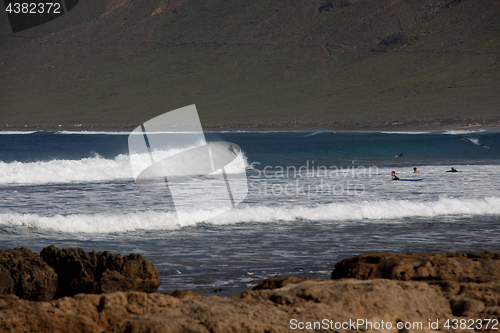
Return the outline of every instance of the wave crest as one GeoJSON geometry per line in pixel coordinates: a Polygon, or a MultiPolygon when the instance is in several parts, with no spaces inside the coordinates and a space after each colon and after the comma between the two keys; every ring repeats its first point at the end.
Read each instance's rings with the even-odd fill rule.
{"type": "MultiPolygon", "coordinates": [[[[442,198],[433,202],[411,202],[406,200],[368,201],[353,203],[339,203],[325,204],[312,207],[298,205],[293,207],[249,206],[233,209],[204,222],[218,225],[224,225],[240,223],[273,223],[282,221],[289,222],[300,220],[309,221],[340,221],[345,222],[391,220],[399,222],[399,219],[411,217],[432,217],[462,215],[500,215],[500,198],[494,197],[480,199],[456,199],[442,198]]],[[[84,214],[44,216],[39,216],[35,214],[22,214],[16,213],[0,214],[0,225],[8,227],[21,227],[42,229],[73,233],[103,233],[124,232],[140,230],[173,230],[181,228],[175,212],[150,211],[125,214],[84,214]]],[[[209,216],[207,211],[201,210],[191,212],[194,221],[203,220],[203,216],[209,216]]],[[[189,225],[196,225],[195,221],[189,225]]]]}

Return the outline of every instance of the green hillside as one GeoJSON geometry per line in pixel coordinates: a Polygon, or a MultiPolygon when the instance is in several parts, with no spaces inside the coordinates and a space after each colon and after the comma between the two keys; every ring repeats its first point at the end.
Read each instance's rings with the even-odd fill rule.
{"type": "Polygon", "coordinates": [[[44,25],[13,34],[5,15],[0,17],[0,122],[11,126],[68,127],[81,123],[85,127],[133,127],[154,116],[187,105],[196,104],[203,125],[210,127],[284,127],[299,126],[338,126],[399,124],[403,125],[493,123],[500,121],[500,3],[496,0],[259,0],[124,0],[81,0],[77,6],[65,15],[44,25]]]}

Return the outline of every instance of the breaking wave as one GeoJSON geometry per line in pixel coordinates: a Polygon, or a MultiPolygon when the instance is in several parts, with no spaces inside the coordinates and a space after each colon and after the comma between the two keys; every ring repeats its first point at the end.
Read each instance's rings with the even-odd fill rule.
{"type": "MultiPolygon", "coordinates": [[[[373,201],[369,202],[323,204],[313,207],[299,205],[291,207],[247,206],[231,210],[205,221],[210,224],[223,225],[242,223],[273,223],[297,221],[339,221],[351,223],[362,222],[379,223],[381,219],[400,223],[400,219],[411,217],[432,217],[462,215],[500,215],[500,198],[495,197],[480,199],[454,199],[444,198],[431,202],[418,202],[403,200],[373,201]]],[[[103,233],[126,232],[141,230],[174,230],[182,228],[177,219],[176,213],[172,211],[148,211],[123,214],[84,214],[41,216],[34,214],[24,214],[14,213],[0,214],[0,225],[5,229],[11,227],[32,228],[73,233],[103,233]]],[[[202,210],[194,210],[190,212],[193,221],[203,220],[203,216],[210,216],[209,212],[202,210]]],[[[195,222],[187,225],[196,225],[195,222]]]]}
{"type": "MultiPolygon", "coordinates": [[[[24,185],[37,184],[94,182],[113,181],[121,179],[134,180],[129,154],[121,154],[112,159],[108,159],[97,155],[93,157],[85,158],[78,160],[59,160],[28,162],[0,162],[0,184],[20,184],[24,185]]],[[[242,154],[244,166],[231,164],[232,169],[225,169],[229,173],[235,173],[244,172],[248,164],[245,156],[242,154]]],[[[182,170],[182,165],[179,165],[177,169],[182,170]]],[[[165,156],[171,155],[166,152],[165,156]]],[[[141,160],[148,160],[149,158],[141,160]]]]}

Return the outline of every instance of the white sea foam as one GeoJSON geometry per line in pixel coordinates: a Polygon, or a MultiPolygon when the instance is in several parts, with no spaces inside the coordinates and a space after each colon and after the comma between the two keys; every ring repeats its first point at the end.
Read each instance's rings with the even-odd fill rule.
{"type": "Polygon", "coordinates": [[[36,184],[61,183],[103,181],[132,178],[132,172],[130,166],[128,155],[120,155],[113,159],[106,159],[100,156],[91,157],[78,160],[60,160],[29,162],[30,163],[14,162],[8,163],[0,162],[0,184],[36,184]]]}
{"type": "MultiPolygon", "coordinates": [[[[129,131],[87,131],[65,130],[61,131],[56,131],[55,134],[62,134],[69,135],[73,134],[92,135],[98,134],[101,135],[127,135],[134,134],[133,132],[129,131]]],[[[229,130],[225,131],[202,131],[205,133],[246,133],[249,131],[237,130],[229,130]]],[[[190,134],[194,133],[199,134],[199,132],[169,132],[165,131],[159,132],[158,131],[154,132],[149,132],[149,130],[147,134],[168,134],[172,133],[183,134],[190,134]]]]}
{"type": "Polygon", "coordinates": [[[76,134],[85,135],[128,135],[132,133],[129,131],[57,131],[53,133],[55,134],[62,135],[72,135],[76,134]]]}
{"type": "MultiPolygon", "coordinates": [[[[142,131],[138,133],[137,132],[125,131],[56,131],[55,134],[62,135],[72,135],[76,134],[85,135],[143,135],[142,131]]],[[[197,135],[201,133],[202,132],[196,132],[178,131],[174,132],[168,131],[147,131],[147,134],[197,134],[197,135]]]]}
{"type": "Polygon", "coordinates": [[[32,134],[38,132],[36,131],[0,131],[0,134],[17,135],[28,134],[32,134]]]}
{"type": "Polygon", "coordinates": [[[231,130],[221,131],[217,131],[211,130],[213,131],[205,131],[203,132],[210,133],[248,133],[248,131],[240,130],[231,130]]]}
{"type": "Polygon", "coordinates": [[[469,138],[469,142],[470,141],[475,144],[478,145],[480,145],[479,140],[478,138],[469,138]]]}
{"type": "Polygon", "coordinates": [[[179,228],[175,212],[163,213],[152,211],[148,212],[125,214],[84,214],[45,216],[41,216],[34,214],[22,214],[16,213],[4,214],[0,214],[0,225],[11,227],[22,227],[73,233],[102,233],[123,232],[139,230],[170,230],[179,228]]]}
{"type": "Polygon", "coordinates": [[[408,217],[429,217],[464,214],[469,215],[500,215],[500,198],[496,197],[482,199],[454,199],[442,198],[433,202],[419,202],[403,200],[371,201],[347,202],[340,203],[322,204],[315,207],[309,207],[300,205],[288,208],[282,207],[269,207],[261,206],[244,208],[230,211],[218,217],[212,222],[216,224],[223,224],[243,222],[258,222],[291,221],[299,219],[319,221],[332,220],[338,220],[342,221],[351,220],[396,219],[408,217]]]}
{"type": "Polygon", "coordinates": [[[487,131],[483,129],[479,129],[477,130],[447,130],[442,133],[442,134],[457,135],[467,134],[476,133],[480,133],[485,132],[487,131]]]}
{"type": "MultiPolygon", "coordinates": [[[[265,223],[302,220],[309,221],[346,221],[354,223],[358,221],[364,221],[381,222],[378,220],[390,220],[398,222],[403,218],[414,217],[431,217],[461,215],[500,215],[500,197],[490,197],[482,199],[452,199],[442,198],[433,202],[418,202],[402,200],[397,200],[345,203],[324,204],[313,207],[299,205],[291,207],[248,206],[231,210],[211,219],[205,222],[218,225],[224,225],[240,223],[265,223]]],[[[139,230],[173,230],[181,228],[175,212],[148,211],[125,214],[84,214],[45,216],[14,213],[0,214],[0,225],[7,227],[22,227],[74,233],[104,233],[123,232],[139,230]]],[[[203,216],[209,216],[209,212],[201,210],[192,210],[193,221],[203,220],[203,216]]]]}
{"type": "MultiPolygon", "coordinates": [[[[129,155],[122,154],[112,159],[107,159],[97,155],[93,157],[76,160],[59,160],[28,162],[24,163],[15,161],[10,163],[0,162],[0,184],[35,184],[64,183],[94,182],[113,181],[120,179],[134,179],[129,157],[129,155]]],[[[225,171],[228,173],[239,173],[244,172],[249,163],[243,153],[243,165],[230,164],[225,171]]],[[[171,151],[166,152],[156,152],[159,157],[164,158],[172,155],[171,151]]],[[[150,161],[148,154],[147,158],[139,158],[139,160],[146,161],[150,161]]],[[[182,165],[178,165],[176,169],[183,170],[182,165]]],[[[150,165],[143,165],[146,168],[150,165]]],[[[171,169],[175,169],[175,164],[171,169]]]]}
{"type": "Polygon", "coordinates": [[[387,134],[430,134],[434,132],[429,131],[425,132],[421,131],[408,131],[404,132],[400,131],[389,131],[387,132],[382,132],[380,133],[387,134]]]}
{"type": "Polygon", "coordinates": [[[304,137],[314,136],[320,134],[325,133],[329,133],[331,132],[325,129],[317,129],[319,130],[314,130],[314,131],[308,134],[304,135],[304,137]]]}

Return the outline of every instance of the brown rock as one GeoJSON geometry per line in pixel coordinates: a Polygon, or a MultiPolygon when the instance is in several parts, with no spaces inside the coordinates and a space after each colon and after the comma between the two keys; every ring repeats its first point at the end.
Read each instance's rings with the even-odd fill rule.
{"type": "Polygon", "coordinates": [[[484,303],[478,300],[464,297],[462,298],[452,298],[450,301],[451,308],[453,315],[458,317],[463,316],[467,317],[476,316],[483,311],[485,307],[484,303]]]}
{"type": "Polygon", "coordinates": [[[500,282],[491,282],[487,283],[463,283],[459,285],[459,290],[449,294],[451,298],[454,296],[467,298],[476,299],[484,303],[485,306],[492,307],[500,306],[500,282]]]}
{"type": "Polygon", "coordinates": [[[488,252],[481,253],[455,253],[415,254],[398,254],[382,253],[364,254],[350,257],[336,264],[331,279],[348,278],[366,279],[383,278],[407,281],[411,280],[424,281],[444,281],[473,282],[482,283],[500,280],[500,254],[488,252]]]}
{"type": "Polygon", "coordinates": [[[424,281],[437,289],[448,299],[450,308],[454,316],[472,318],[488,318],[488,314],[494,313],[489,318],[497,318],[494,314],[500,306],[500,259],[499,253],[483,252],[481,253],[445,253],[423,254],[401,254],[393,255],[389,253],[380,253],[364,254],[348,258],[336,264],[335,269],[332,273],[332,279],[353,278],[365,280],[382,278],[387,279],[410,281],[424,281]]]}
{"type": "Polygon", "coordinates": [[[168,295],[173,296],[177,298],[192,298],[201,297],[201,296],[189,290],[177,290],[173,291],[169,291],[165,294],[168,295]]]}
{"type": "MultiPolygon", "coordinates": [[[[364,280],[354,279],[311,280],[295,278],[273,278],[262,282],[258,290],[250,290],[232,298],[202,297],[188,291],[175,291],[167,294],[132,292],[118,292],[101,295],[80,294],[73,297],[66,297],[47,302],[34,302],[20,299],[13,295],[0,296],[0,332],[22,331],[73,332],[286,332],[294,331],[379,332],[432,332],[427,323],[439,320],[439,331],[454,331],[443,327],[447,320],[500,319],[500,282],[494,280],[497,259],[495,253],[476,254],[450,254],[406,255],[374,254],[348,258],[343,262],[352,262],[351,266],[339,265],[341,271],[368,278],[364,280]],[[397,323],[407,323],[421,325],[408,329],[397,329],[397,323]],[[392,276],[400,279],[369,279],[374,276],[392,276]],[[428,278],[420,281],[411,280],[401,281],[402,276],[415,279],[428,278]],[[385,328],[379,328],[383,321],[385,328]]],[[[147,262],[142,261],[140,256],[114,258],[109,252],[103,255],[95,254],[95,261],[116,269],[104,271],[102,275],[109,281],[116,280],[118,284],[131,276],[145,279],[150,276],[147,262]],[[122,268],[130,261],[129,267],[122,268]]],[[[94,255],[88,254],[84,259],[93,262],[94,255]]],[[[84,267],[89,264],[83,260],[79,260],[84,267]]]]}
{"type": "Polygon", "coordinates": [[[54,297],[56,298],[75,295],[79,293],[92,293],[96,294],[120,291],[132,291],[155,292],[158,288],[160,284],[159,278],[159,273],[152,262],[138,254],[133,254],[123,257],[118,254],[113,254],[107,251],[95,253],[95,251],[87,252],[81,249],[70,248],[61,250],[52,245],[42,250],[41,256],[45,262],[52,267],[59,276],[59,280],[56,293],[54,297]]]}
{"type": "Polygon", "coordinates": [[[275,277],[266,279],[258,283],[253,289],[254,290],[271,289],[277,289],[285,286],[292,283],[298,283],[307,280],[309,280],[297,277],[290,276],[292,277],[281,278],[283,277],[275,277]]]}
{"type": "Polygon", "coordinates": [[[25,248],[16,248],[18,249],[0,250],[0,294],[14,294],[21,298],[36,301],[46,301],[52,299],[57,287],[57,276],[52,268],[42,261],[38,255],[29,249],[25,248]]]}
{"type": "MultiPolygon", "coordinates": [[[[22,328],[24,330],[59,332],[81,331],[92,332],[290,332],[295,322],[323,323],[324,318],[328,323],[356,321],[361,319],[379,323],[383,320],[394,325],[399,321],[418,321],[426,325],[429,318],[438,319],[444,323],[444,319],[452,317],[448,301],[439,291],[425,283],[382,280],[365,281],[353,280],[303,281],[297,284],[291,283],[279,289],[267,289],[247,292],[232,298],[221,298],[216,296],[177,298],[169,295],[132,292],[121,292],[104,295],[87,295],[81,294],[74,297],[67,297],[44,303],[30,302],[11,297],[0,299],[0,332],[22,328]],[[290,300],[290,302],[278,303],[272,300],[277,298],[290,300]]],[[[366,324],[360,325],[356,331],[366,328],[366,324]]],[[[327,331],[349,331],[334,328],[327,331]]],[[[425,329],[414,331],[423,332],[430,331],[425,329]]],[[[391,333],[398,330],[383,330],[391,333]]]]}
{"type": "MultiPolygon", "coordinates": [[[[131,254],[123,258],[123,266],[115,270],[111,270],[108,268],[102,273],[101,284],[101,293],[107,293],[119,291],[131,291],[156,292],[160,284],[158,271],[152,262],[138,254],[131,254]]],[[[113,255],[106,251],[108,255],[114,256],[113,255]]],[[[96,254],[99,258],[100,253],[96,254]]],[[[121,262],[119,258],[117,262],[121,262]]],[[[114,260],[108,260],[108,262],[112,261],[114,260]]],[[[113,264],[111,267],[115,267],[113,264]]]]}

